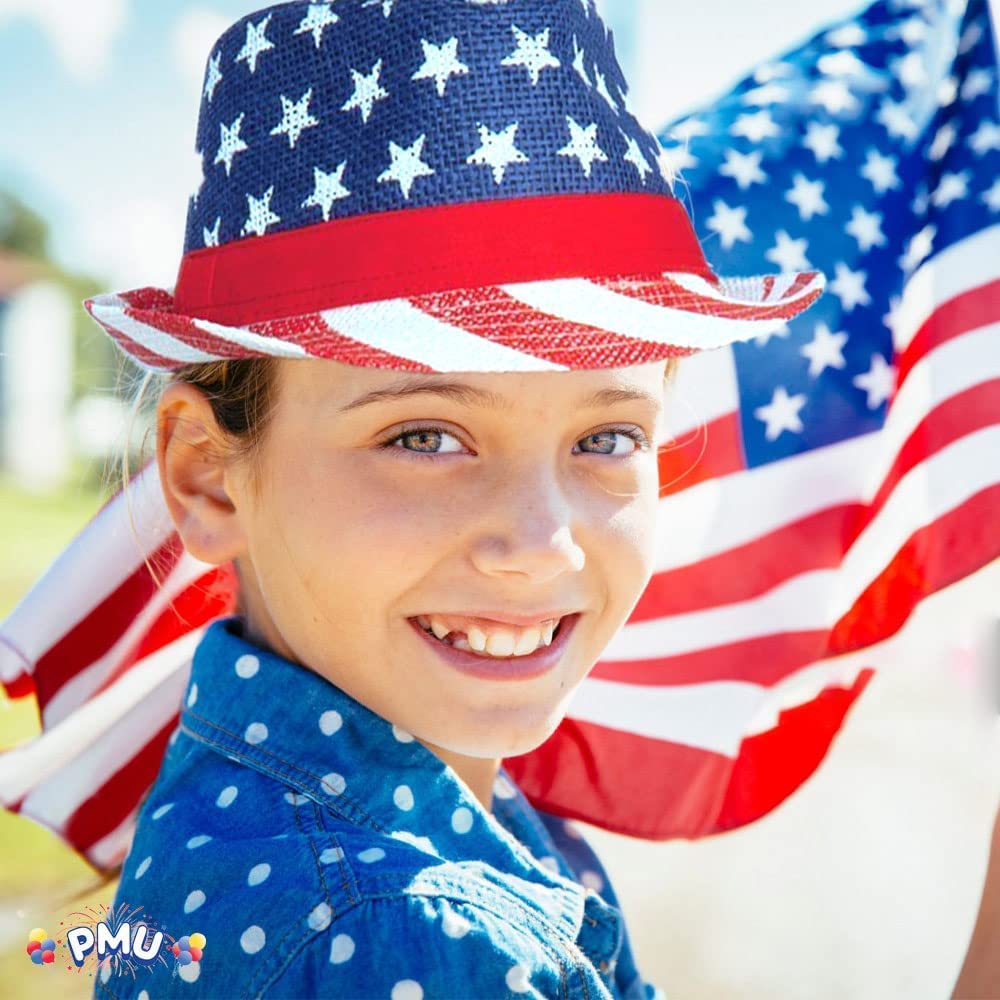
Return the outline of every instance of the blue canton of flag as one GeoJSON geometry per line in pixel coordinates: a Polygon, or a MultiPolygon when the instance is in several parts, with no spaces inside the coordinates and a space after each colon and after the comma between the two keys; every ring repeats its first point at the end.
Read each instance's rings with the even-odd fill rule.
{"type": "Polygon", "coordinates": [[[986,0],[884,0],[758,69],[707,110],[683,118],[662,132],[663,164],[675,177],[675,193],[688,201],[709,262],[720,272],[752,273],[817,268],[830,279],[826,296],[776,335],[733,346],[738,378],[742,440],[746,463],[752,467],[881,428],[894,387],[893,317],[905,284],[924,261],[998,220],[1000,209],[1000,133],[994,44],[986,0]]]}

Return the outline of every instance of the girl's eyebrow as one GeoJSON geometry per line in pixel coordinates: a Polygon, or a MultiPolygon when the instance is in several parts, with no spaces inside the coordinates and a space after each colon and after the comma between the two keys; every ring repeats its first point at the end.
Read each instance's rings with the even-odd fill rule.
{"type": "MultiPolygon", "coordinates": [[[[514,407],[514,403],[498,393],[459,382],[413,382],[404,380],[379,389],[368,392],[340,408],[340,412],[352,410],[372,403],[395,400],[418,394],[431,394],[440,395],[467,406],[478,405],[491,410],[511,411],[514,407]]],[[[642,401],[656,408],[660,407],[663,400],[638,387],[625,385],[602,389],[575,403],[578,408],[596,408],[622,402],[642,401]]]]}

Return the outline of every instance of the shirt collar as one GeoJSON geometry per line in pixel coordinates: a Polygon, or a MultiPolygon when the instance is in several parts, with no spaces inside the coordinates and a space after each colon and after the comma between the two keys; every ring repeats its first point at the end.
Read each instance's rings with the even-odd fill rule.
{"type": "Polygon", "coordinates": [[[311,797],[348,822],[406,840],[444,861],[479,861],[521,879],[520,887],[546,916],[574,941],[597,921],[609,929],[608,940],[620,939],[619,912],[574,880],[536,812],[502,766],[494,787],[493,814],[486,810],[454,769],[399,727],[380,716],[316,672],[250,642],[244,635],[244,620],[238,615],[215,620],[207,627],[197,647],[182,708],[182,724],[195,737],[295,790],[290,793],[311,797]],[[555,859],[557,872],[538,861],[540,857],[555,859]]]}

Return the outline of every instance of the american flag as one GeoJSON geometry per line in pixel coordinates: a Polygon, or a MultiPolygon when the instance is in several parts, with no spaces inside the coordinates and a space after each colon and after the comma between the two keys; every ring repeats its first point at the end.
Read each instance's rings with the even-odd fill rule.
{"type": "MultiPolygon", "coordinates": [[[[541,748],[504,763],[535,806],[647,839],[702,836],[751,822],[784,800],[813,772],[872,673],[857,657],[843,657],[897,633],[921,599],[1000,557],[1000,193],[996,58],[985,2],[885,0],[754,71],[721,100],[663,131],[663,160],[680,195],[691,183],[693,217],[714,266],[724,274],[819,268],[832,279],[826,298],[777,334],[685,359],[669,400],[674,440],[660,452],[662,530],[653,577],[633,613],[574,697],[565,720],[541,748]]],[[[6,806],[53,829],[100,870],[114,867],[128,850],[137,810],[174,729],[193,651],[207,622],[234,609],[233,568],[202,565],[183,550],[162,505],[154,463],[132,480],[131,520],[121,494],[111,500],[0,627],[0,673],[11,695],[39,698],[43,736],[0,757],[0,794],[6,806]],[[143,557],[166,579],[159,590],[143,557]],[[62,581],[89,580],[86,594],[62,581]]]]}

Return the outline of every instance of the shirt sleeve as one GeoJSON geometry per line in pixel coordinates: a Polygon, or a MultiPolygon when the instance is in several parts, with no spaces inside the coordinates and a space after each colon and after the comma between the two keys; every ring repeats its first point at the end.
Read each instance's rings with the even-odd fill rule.
{"type": "Polygon", "coordinates": [[[321,933],[312,936],[298,949],[290,946],[287,964],[255,995],[268,1000],[305,997],[326,998],[382,998],[386,1000],[454,1000],[458,997],[497,998],[546,998],[564,994],[569,954],[560,957],[557,946],[527,930],[527,914],[512,913],[507,917],[470,903],[436,896],[395,895],[365,899],[334,919],[321,933]]]}

